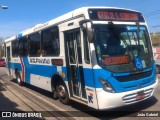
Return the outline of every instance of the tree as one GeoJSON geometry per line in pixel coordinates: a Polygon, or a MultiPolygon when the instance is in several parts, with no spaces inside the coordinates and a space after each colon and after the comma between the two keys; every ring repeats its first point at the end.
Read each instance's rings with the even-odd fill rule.
{"type": "Polygon", "coordinates": [[[155,33],[157,34],[151,34],[152,45],[158,47],[160,47],[160,33],[155,33]]]}
{"type": "Polygon", "coordinates": [[[4,51],[2,49],[2,45],[4,38],[2,37],[0,37],[0,59],[3,55],[4,51]]]}
{"type": "Polygon", "coordinates": [[[4,38],[2,37],[0,37],[0,46],[3,42],[4,38]]]}

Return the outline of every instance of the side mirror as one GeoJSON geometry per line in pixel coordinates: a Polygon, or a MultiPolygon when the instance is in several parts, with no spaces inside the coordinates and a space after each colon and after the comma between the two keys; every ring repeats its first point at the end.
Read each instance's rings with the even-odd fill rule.
{"type": "Polygon", "coordinates": [[[94,42],[94,34],[95,34],[93,29],[92,28],[88,28],[90,29],[87,29],[88,40],[90,43],[94,42]]]}
{"type": "Polygon", "coordinates": [[[83,20],[79,22],[80,26],[82,29],[86,29],[88,38],[89,43],[90,42],[94,42],[94,38],[93,40],[94,36],[94,32],[93,27],[92,29],[93,24],[91,20],[85,19],[87,20],[83,20]],[[84,26],[84,24],[85,24],[85,25],[84,26]]]}

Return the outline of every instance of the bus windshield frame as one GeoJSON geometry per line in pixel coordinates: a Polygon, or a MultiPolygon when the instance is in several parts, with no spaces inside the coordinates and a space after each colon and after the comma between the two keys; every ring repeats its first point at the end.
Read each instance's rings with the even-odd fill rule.
{"type": "Polygon", "coordinates": [[[138,25],[116,24],[112,25],[108,24],[106,25],[102,25],[98,24],[100,25],[94,25],[95,33],[95,41],[94,43],[96,51],[96,55],[99,66],[110,71],[119,73],[120,72],[132,72],[134,71],[146,69],[151,67],[153,59],[153,53],[152,51],[150,39],[147,27],[145,25],[141,25],[137,26],[138,25]],[[110,45],[113,43],[114,47],[110,45]],[[140,65],[139,66],[136,64],[140,63],[140,65]],[[138,34],[139,31],[139,36],[138,34]]]}

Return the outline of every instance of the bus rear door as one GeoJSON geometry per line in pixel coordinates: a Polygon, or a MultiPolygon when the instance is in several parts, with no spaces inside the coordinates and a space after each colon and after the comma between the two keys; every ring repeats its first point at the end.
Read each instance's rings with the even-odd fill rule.
{"type": "Polygon", "coordinates": [[[11,47],[10,49],[11,43],[7,43],[9,44],[6,44],[6,54],[7,52],[6,57],[6,68],[9,70],[7,71],[8,75],[12,76],[11,75],[11,61],[10,63],[11,59],[11,47]]]}

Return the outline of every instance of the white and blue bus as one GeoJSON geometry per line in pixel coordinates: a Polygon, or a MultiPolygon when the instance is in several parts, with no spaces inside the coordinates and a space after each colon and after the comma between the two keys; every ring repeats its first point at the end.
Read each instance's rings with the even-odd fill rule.
{"type": "Polygon", "coordinates": [[[153,95],[158,82],[156,75],[155,63],[152,50],[151,42],[146,22],[143,16],[140,12],[128,9],[108,7],[83,7],[70,12],[64,15],[43,24],[39,24],[5,40],[4,45],[6,55],[6,67],[9,75],[17,79],[18,84],[21,85],[25,83],[33,85],[53,93],[53,99],[59,99],[62,103],[66,104],[73,100],[79,102],[96,109],[110,109],[139,102],[149,98],[153,95]]]}

